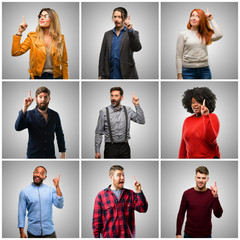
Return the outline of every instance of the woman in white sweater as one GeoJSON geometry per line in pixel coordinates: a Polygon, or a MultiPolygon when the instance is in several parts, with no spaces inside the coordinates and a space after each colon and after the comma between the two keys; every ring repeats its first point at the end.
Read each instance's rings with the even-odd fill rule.
{"type": "Polygon", "coordinates": [[[210,69],[208,65],[208,58],[207,45],[211,44],[213,41],[217,41],[222,37],[222,33],[215,21],[214,22],[213,16],[207,9],[207,13],[200,9],[194,9],[190,14],[189,21],[187,25],[187,30],[180,33],[177,40],[176,62],[177,74],[177,79],[211,79],[211,73],[210,69]],[[210,26],[209,21],[211,23],[212,29],[210,26]]]}

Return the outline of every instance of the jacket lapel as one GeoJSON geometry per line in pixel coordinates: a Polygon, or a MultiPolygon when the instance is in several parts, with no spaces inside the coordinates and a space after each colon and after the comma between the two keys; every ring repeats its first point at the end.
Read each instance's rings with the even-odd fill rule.
{"type": "Polygon", "coordinates": [[[37,41],[37,38],[35,42],[36,47],[40,49],[44,54],[46,57],[46,51],[45,44],[43,42],[39,41],[37,41]]]}
{"type": "Polygon", "coordinates": [[[111,31],[108,39],[108,50],[109,48],[108,56],[109,60],[111,56],[111,49],[113,34],[114,34],[113,31],[111,31]]]}
{"type": "Polygon", "coordinates": [[[120,46],[120,53],[121,53],[123,46],[124,42],[126,39],[128,35],[127,30],[123,32],[120,46]]]}

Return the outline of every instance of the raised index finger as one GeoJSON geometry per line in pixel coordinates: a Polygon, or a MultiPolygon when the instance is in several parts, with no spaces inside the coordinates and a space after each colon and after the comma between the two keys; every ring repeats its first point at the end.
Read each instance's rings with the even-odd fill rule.
{"type": "Polygon", "coordinates": [[[137,182],[135,178],[135,176],[133,176],[133,180],[135,184],[137,182]]]}
{"type": "Polygon", "coordinates": [[[205,108],[205,98],[203,101],[203,105],[205,108]]]}
{"type": "Polygon", "coordinates": [[[29,90],[29,97],[31,97],[31,90],[29,90]]]}
{"type": "Polygon", "coordinates": [[[134,92],[132,92],[132,97],[134,97],[134,92]]]}
{"type": "Polygon", "coordinates": [[[25,23],[25,16],[23,16],[23,23],[25,23]]]}
{"type": "Polygon", "coordinates": [[[60,174],[59,172],[58,179],[59,181],[60,178],[60,174]]]}
{"type": "Polygon", "coordinates": [[[215,182],[215,187],[217,187],[216,180],[215,182]]]}
{"type": "Polygon", "coordinates": [[[209,13],[208,7],[207,9],[207,13],[209,13]]]}

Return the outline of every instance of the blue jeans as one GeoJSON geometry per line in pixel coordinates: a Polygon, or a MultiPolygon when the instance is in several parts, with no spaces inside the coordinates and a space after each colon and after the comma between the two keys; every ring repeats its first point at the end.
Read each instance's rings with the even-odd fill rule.
{"type": "MultiPolygon", "coordinates": [[[[53,76],[53,74],[45,72],[40,76],[42,77],[36,76],[34,76],[34,79],[54,79],[53,76]]],[[[61,77],[55,78],[56,79],[62,79],[62,75],[61,77]]],[[[31,77],[30,78],[31,80],[31,77]]]]}
{"type": "Polygon", "coordinates": [[[183,79],[210,79],[212,78],[211,73],[209,66],[205,67],[197,68],[188,68],[182,67],[182,73],[183,79]]]}
{"type": "MultiPolygon", "coordinates": [[[[184,232],[184,238],[193,238],[193,237],[184,232]]],[[[211,234],[210,236],[203,237],[206,238],[212,238],[211,234]]]]}

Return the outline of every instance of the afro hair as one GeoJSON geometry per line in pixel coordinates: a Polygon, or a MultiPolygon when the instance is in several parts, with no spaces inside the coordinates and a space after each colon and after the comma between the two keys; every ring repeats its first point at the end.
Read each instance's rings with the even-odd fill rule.
{"type": "Polygon", "coordinates": [[[207,108],[208,108],[210,113],[214,112],[216,105],[216,95],[207,87],[197,87],[195,88],[186,90],[183,95],[182,104],[185,109],[187,109],[187,112],[194,113],[194,112],[191,105],[192,99],[193,98],[198,102],[201,104],[203,104],[203,100],[205,99],[205,104],[207,108]]]}

